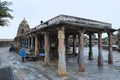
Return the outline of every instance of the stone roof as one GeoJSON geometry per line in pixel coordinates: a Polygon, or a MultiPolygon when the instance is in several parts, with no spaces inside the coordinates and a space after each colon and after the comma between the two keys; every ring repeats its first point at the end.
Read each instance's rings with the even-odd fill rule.
{"type": "Polygon", "coordinates": [[[72,28],[74,29],[87,28],[89,31],[95,29],[107,31],[112,31],[112,32],[116,31],[116,30],[112,28],[112,24],[110,23],[104,22],[93,20],[82,18],[72,16],[64,15],[60,15],[58,16],[53,18],[45,22],[41,25],[39,25],[35,28],[38,29],[46,30],[51,28],[52,29],[59,27],[59,26],[56,25],[70,25],[66,27],[67,29],[72,28]]]}
{"type": "Polygon", "coordinates": [[[104,27],[111,27],[111,24],[109,23],[98,21],[88,19],[71,16],[65,15],[60,15],[58,16],[47,21],[47,22],[49,25],[63,23],[74,23],[84,25],[88,26],[86,25],[91,26],[104,27]]]}
{"type": "Polygon", "coordinates": [[[28,24],[26,20],[24,18],[23,20],[20,24],[19,26],[17,35],[18,37],[21,36],[29,35],[29,34],[43,31],[43,32],[47,30],[50,31],[50,29],[53,33],[54,31],[52,30],[56,30],[59,28],[57,27],[64,26],[65,26],[66,31],[67,30],[70,30],[71,33],[71,30],[79,30],[81,28],[83,29],[84,28],[86,29],[86,33],[92,32],[93,33],[97,33],[98,31],[102,31],[106,32],[110,31],[112,32],[116,31],[116,30],[112,28],[112,24],[110,23],[104,22],[93,20],[82,18],[72,16],[64,15],[60,15],[58,16],[57,16],[47,21],[42,24],[39,25],[34,28],[30,29],[28,24]]]}

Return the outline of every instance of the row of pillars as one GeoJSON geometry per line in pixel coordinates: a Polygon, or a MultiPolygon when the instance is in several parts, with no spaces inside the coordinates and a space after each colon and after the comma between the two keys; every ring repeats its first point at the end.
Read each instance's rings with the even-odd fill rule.
{"type": "MultiPolygon", "coordinates": [[[[62,28],[58,30],[58,45],[59,43],[58,48],[58,52],[59,56],[58,63],[58,74],[61,76],[65,76],[66,74],[66,68],[65,53],[65,45],[64,43],[65,39],[64,28],[62,28]]],[[[79,50],[78,57],[79,71],[81,72],[85,71],[85,70],[84,53],[83,55],[84,51],[84,34],[85,30],[81,30],[78,32],[79,44],[79,50]]],[[[102,32],[99,32],[98,35],[98,66],[103,66],[103,62],[102,49],[102,32]]],[[[109,46],[108,44],[109,48],[108,59],[108,63],[111,64],[113,63],[112,48],[112,34],[110,31],[108,34],[108,38],[109,46]]],[[[93,59],[92,44],[92,34],[90,34],[89,37],[90,42],[89,49],[89,60],[92,60],[93,59]]],[[[49,52],[47,47],[49,46],[47,44],[46,46],[47,50],[45,50],[46,54],[50,54],[47,52],[49,52]]],[[[75,45],[72,47],[74,47],[73,52],[74,54],[75,52],[75,45]]],[[[73,40],[74,44],[75,44],[76,44],[75,40],[74,42],[73,40]]],[[[46,42],[46,41],[45,39],[45,43],[50,44],[46,42]]]]}
{"type": "MultiPolygon", "coordinates": [[[[59,57],[58,62],[58,74],[61,76],[65,76],[67,75],[66,68],[65,49],[66,51],[65,42],[65,36],[64,27],[63,27],[59,29],[58,30],[58,53],[59,57]]],[[[79,44],[79,48],[78,59],[79,71],[81,72],[85,71],[85,70],[84,53],[83,55],[84,51],[84,34],[85,30],[81,30],[78,32],[79,44]]],[[[44,45],[45,57],[45,62],[46,64],[50,64],[49,51],[50,44],[49,43],[49,36],[47,32],[45,32],[44,35],[44,43],[45,41],[44,45]]],[[[98,66],[103,66],[103,62],[102,49],[102,32],[98,32],[98,66]]],[[[108,63],[112,64],[110,63],[113,63],[112,52],[112,33],[109,32],[108,35],[109,47],[108,62],[108,63]]],[[[90,46],[89,51],[89,60],[92,60],[93,59],[92,44],[92,36],[90,33],[89,38],[90,42],[88,43],[90,43],[89,48],[90,46]]],[[[39,44],[38,38],[39,37],[35,36],[35,54],[36,56],[39,52],[39,48],[38,44],[39,44]]],[[[75,45],[73,47],[73,51],[75,54],[75,45]]],[[[33,45],[33,42],[30,43],[32,48],[33,45]]],[[[76,44],[75,40],[74,42],[73,40],[74,44],[75,44],[76,44]]],[[[31,39],[33,39],[32,37],[31,39]]]]}
{"type": "MultiPolygon", "coordinates": [[[[110,32],[108,32],[108,44],[109,50],[108,59],[108,63],[112,63],[113,62],[112,59],[112,33],[110,32]]],[[[93,60],[93,56],[92,45],[92,35],[94,34],[90,33],[89,34],[89,54],[88,58],[89,60],[93,60]]],[[[101,53],[102,49],[102,38],[101,40],[102,36],[102,32],[99,32],[98,35],[98,40],[99,38],[98,43],[99,55],[98,60],[100,56],[101,57],[102,57],[101,53]]],[[[76,39],[75,41],[76,37],[76,34],[73,34],[73,55],[77,54],[76,53],[76,39]]],[[[98,61],[100,61],[99,59],[98,61]]]]}
{"type": "Polygon", "coordinates": [[[35,52],[35,56],[38,55],[39,51],[39,43],[38,36],[36,35],[33,37],[25,38],[21,40],[21,47],[30,48],[28,49],[33,49],[35,52]]]}
{"type": "Polygon", "coordinates": [[[34,43],[34,38],[33,37],[31,38],[22,38],[20,41],[20,47],[31,48],[29,49],[34,49],[34,45],[33,47],[34,43]]]}

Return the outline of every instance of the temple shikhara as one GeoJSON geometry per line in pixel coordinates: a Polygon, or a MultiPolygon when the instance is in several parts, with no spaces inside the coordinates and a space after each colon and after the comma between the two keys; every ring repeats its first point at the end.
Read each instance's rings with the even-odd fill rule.
{"type": "Polygon", "coordinates": [[[88,19],[71,16],[65,15],[59,15],[45,22],[41,21],[41,24],[31,29],[30,29],[29,25],[25,19],[20,23],[17,33],[17,35],[14,40],[14,46],[18,51],[23,48],[30,51],[30,55],[31,54],[35,57],[39,57],[40,55],[40,53],[44,53],[44,61],[46,64],[50,64],[52,59],[56,58],[55,60],[59,61],[58,62],[58,75],[62,76],[66,76],[67,74],[66,65],[66,61],[70,56],[75,57],[77,56],[78,58],[76,64],[78,64],[79,68],[78,70],[81,72],[84,72],[85,70],[84,51],[84,45],[85,39],[84,34],[87,34],[89,37],[89,53],[88,59],[91,60],[93,59],[93,54],[94,54],[92,50],[92,35],[97,34],[98,34],[98,66],[103,66],[102,46],[102,33],[107,33],[108,35],[108,57],[108,63],[111,64],[113,63],[112,44],[112,33],[117,30],[112,28],[112,24],[104,22],[97,21],[88,19]],[[69,42],[68,40],[71,35],[73,36],[73,49],[72,54],[69,50],[69,42]],[[79,47],[78,52],[78,54],[76,51],[76,45],[78,45],[77,47],[79,47]],[[77,43],[75,42],[78,41],[77,43]]]}

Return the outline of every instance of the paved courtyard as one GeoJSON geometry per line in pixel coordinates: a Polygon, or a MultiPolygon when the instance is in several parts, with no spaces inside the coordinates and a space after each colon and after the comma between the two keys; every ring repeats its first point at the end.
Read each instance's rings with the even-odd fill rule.
{"type": "MultiPolygon", "coordinates": [[[[67,76],[65,77],[59,77],[57,74],[57,66],[56,61],[53,61],[50,66],[43,63],[45,62],[41,61],[27,61],[23,62],[22,63],[21,58],[18,53],[13,52],[9,52],[9,47],[6,47],[0,48],[0,68],[10,68],[11,72],[11,73],[13,76],[13,78],[11,80],[44,80],[120,80],[120,53],[114,51],[113,54],[114,59],[114,63],[111,65],[110,66],[107,62],[108,56],[107,57],[108,53],[106,50],[103,50],[103,54],[104,66],[102,67],[98,67],[97,64],[97,59],[98,53],[97,46],[94,46],[93,48],[94,60],[90,61],[88,59],[88,49],[90,48],[85,47],[84,51],[85,59],[85,65],[86,71],[84,72],[79,72],[78,70],[78,66],[76,62],[77,62],[77,57],[75,58],[69,58],[67,62],[67,76]]],[[[0,72],[0,75],[3,74],[1,70],[0,72]]]]}

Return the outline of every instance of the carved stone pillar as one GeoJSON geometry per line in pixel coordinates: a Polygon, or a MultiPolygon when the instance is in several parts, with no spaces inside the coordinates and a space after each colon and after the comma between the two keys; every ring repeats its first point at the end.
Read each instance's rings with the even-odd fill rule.
{"type": "Polygon", "coordinates": [[[89,60],[93,60],[93,56],[92,45],[92,34],[89,34],[89,60]]]}
{"type": "Polygon", "coordinates": [[[36,57],[39,53],[39,48],[38,43],[39,45],[38,40],[38,36],[35,36],[35,55],[36,57]]]}
{"type": "Polygon", "coordinates": [[[109,49],[108,58],[108,63],[111,64],[113,63],[113,59],[112,48],[112,32],[109,32],[108,35],[108,51],[109,49]]]}
{"type": "Polygon", "coordinates": [[[98,35],[98,66],[103,66],[103,62],[102,49],[102,32],[99,32],[98,35]]]}
{"type": "Polygon", "coordinates": [[[73,55],[77,54],[76,53],[76,34],[73,34],[73,55]]]}
{"type": "Polygon", "coordinates": [[[50,63],[49,50],[49,44],[50,46],[49,41],[49,36],[47,32],[44,33],[45,47],[44,45],[45,49],[44,47],[45,53],[45,62],[46,64],[50,64],[50,63]]]}
{"type": "Polygon", "coordinates": [[[79,41],[79,47],[78,60],[79,70],[80,72],[84,72],[85,71],[85,67],[84,54],[83,56],[84,50],[84,30],[82,30],[78,33],[79,41]]]}
{"type": "Polygon", "coordinates": [[[58,41],[59,39],[58,43],[59,41],[58,45],[59,43],[58,48],[59,59],[58,62],[58,74],[63,77],[67,75],[66,70],[66,66],[65,53],[65,46],[64,42],[65,36],[64,31],[64,27],[62,27],[62,28],[58,30],[58,41]]]}

